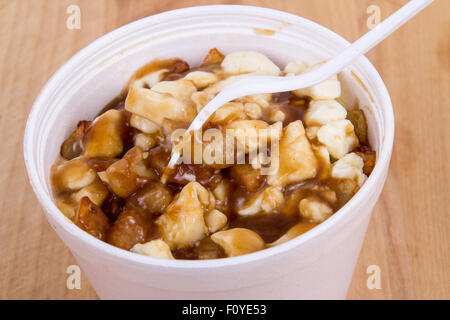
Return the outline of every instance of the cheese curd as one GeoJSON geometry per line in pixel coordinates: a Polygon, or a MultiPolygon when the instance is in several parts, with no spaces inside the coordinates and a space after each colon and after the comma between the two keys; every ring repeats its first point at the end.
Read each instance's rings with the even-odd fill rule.
{"type": "Polygon", "coordinates": [[[214,209],[213,210],[206,213],[205,216],[205,221],[207,226],[210,233],[213,233],[220,230],[226,226],[227,222],[227,216],[218,210],[214,209]]]}
{"type": "Polygon", "coordinates": [[[266,93],[241,97],[223,105],[208,120],[200,132],[184,134],[186,129],[201,109],[227,86],[241,79],[256,75],[295,76],[318,67],[299,61],[289,62],[282,71],[268,56],[254,51],[241,51],[224,54],[212,48],[199,66],[192,68],[182,59],[156,60],[138,70],[129,81],[122,94],[105,107],[92,121],[82,120],[62,144],[60,154],[51,171],[51,182],[56,205],[66,217],[87,233],[116,247],[150,257],[164,259],[214,259],[238,256],[278,245],[299,236],[325,220],[345,204],[362,186],[375,165],[376,153],[371,150],[364,112],[354,107],[349,110],[342,99],[340,82],[337,76],[311,87],[284,93],[266,93]],[[181,161],[172,168],[167,167],[171,152],[182,151],[181,161]]]}
{"type": "Polygon", "coordinates": [[[156,92],[163,93],[167,93],[171,95],[175,98],[188,103],[191,101],[191,97],[193,93],[197,91],[195,86],[193,82],[185,79],[182,79],[174,81],[163,81],[159,82],[152,87],[151,90],[156,92]]]}
{"type": "Polygon", "coordinates": [[[195,85],[197,89],[202,89],[206,87],[211,84],[215,83],[218,79],[216,75],[214,73],[202,71],[194,71],[187,74],[184,79],[186,79],[192,81],[194,85],[195,85]]]}
{"type": "Polygon", "coordinates": [[[165,259],[174,259],[174,258],[168,245],[162,240],[158,239],[159,240],[153,240],[143,244],[138,243],[131,248],[130,251],[140,254],[156,258],[165,259]]]}
{"type": "MultiPolygon", "coordinates": [[[[186,102],[186,95],[174,91],[173,93],[177,95],[176,98],[172,93],[160,92],[151,89],[139,88],[130,88],[130,89],[125,102],[125,109],[130,112],[151,121],[160,126],[163,124],[163,120],[166,119],[185,121],[189,122],[193,120],[196,114],[194,107],[186,102]]],[[[166,86],[162,86],[159,90],[171,90],[175,88],[167,88],[166,86]]]]}
{"type": "Polygon", "coordinates": [[[284,200],[284,197],[280,187],[267,187],[254,195],[247,202],[243,204],[242,208],[238,210],[238,214],[242,216],[246,216],[255,215],[262,212],[269,213],[280,207],[284,200]]]}
{"type": "Polygon", "coordinates": [[[291,76],[298,75],[308,70],[308,65],[304,62],[299,61],[295,61],[293,62],[289,62],[285,67],[283,71],[284,72],[286,76],[291,76]]]}
{"type": "Polygon", "coordinates": [[[182,248],[188,247],[204,237],[208,233],[208,228],[205,222],[204,215],[210,205],[210,195],[207,189],[203,187],[197,182],[191,182],[186,185],[167,208],[163,214],[156,221],[162,235],[162,239],[168,244],[171,249],[182,248]]]}
{"type": "Polygon", "coordinates": [[[235,137],[237,141],[244,149],[246,153],[256,149],[264,144],[270,143],[272,141],[277,141],[280,139],[282,126],[281,122],[277,122],[271,125],[264,121],[260,120],[238,120],[228,123],[225,128],[230,137],[235,137]],[[263,135],[266,139],[261,138],[263,135]]]}
{"type": "Polygon", "coordinates": [[[334,163],[331,174],[333,178],[342,179],[348,179],[356,181],[359,186],[363,184],[368,177],[363,173],[363,169],[364,163],[361,157],[354,153],[351,153],[346,155],[342,158],[334,163]]]}
{"type": "Polygon", "coordinates": [[[308,197],[301,200],[299,204],[299,211],[301,216],[314,222],[321,222],[330,216],[333,212],[331,207],[325,203],[317,199],[312,197],[308,197]]]}
{"type": "Polygon", "coordinates": [[[268,184],[275,186],[285,186],[289,184],[298,182],[315,177],[318,169],[318,162],[311,148],[310,143],[306,137],[302,121],[298,120],[291,123],[283,129],[283,133],[279,147],[279,167],[275,174],[268,176],[268,184]]]}
{"type": "Polygon", "coordinates": [[[265,245],[264,241],[258,234],[251,230],[242,228],[235,228],[230,230],[215,232],[211,237],[212,240],[223,248],[225,252],[228,257],[232,257],[254,252],[264,249],[265,245]]]}
{"type": "Polygon", "coordinates": [[[87,131],[84,143],[84,151],[83,155],[86,157],[115,157],[122,153],[123,149],[123,142],[122,137],[124,130],[125,122],[125,118],[123,114],[116,110],[109,110],[97,118],[91,125],[87,131]]]}
{"type": "MultiPolygon", "coordinates": [[[[310,87],[305,88],[292,91],[292,93],[296,95],[301,97],[303,96],[307,96],[314,100],[331,100],[340,97],[341,93],[341,86],[339,81],[337,75],[323,82],[310,87]]],[[[301,69],[299,73],[307,72],[319,67],[322,64],[317,64],[310,67],[306,67],[302,72],[301,69]]],[[[299,69],[298,65],[296,68],[299,69]]]]}
{"type": "Polygon", "coordinates": [[[272,61],[262,54],[258,52],[252,51],[240,51],[228,54],[223,61],[221,65],[225,73],[232,74],[252,73],[253,72],[260,74],[268,75],[272,75],[276,76],[280,74],[280,69],[272,61]]]}
{"type": "Polygon", "coordinates": [[[244,112],[244,105],[239,102],[230,102],[225,104],[219,109],[214,113],[209,121],[210,123],[219,124],[225,124],[233,120],[238,120],[247,118],[244,112]]]}
{"type": "Polygon", "coordinates": [[[334,100],[313,101],[315,100],[311,101],[307,110],[304,116],[304,123],[308,126],[321,126],[337,120],[343,120],[346,118],[347,112],[345,108],[341,104],[334,100]]]}
{"type": "Polygon", "coordinates": [[[318,84],[311,87],[306,88],[292,91],[294,94],[301,97],[304,96],[308,96],[314,100],[327,100],[334,99],[338,98],[341,94],[341,90],[340,83],[336,76],[330,79],[318,84]]]}
{"type": "Polygon", "coordinates": [[[55,187],[61,190],[78,190],[92,183],[96,178],[96,172],[92,169],[84,158],[77,158],[72,160],[65,162],[54,168],[52,176],[52,182],[55,187]]]}
{"type": "Polygon", "coordinates": [[[354,130],[353,124],[348,120],[341,120],[333,121],[323,126],[318,130],[317,135],[319,141],[326,146],[331,156],[337,159],[344,157],[347,153],[359,146],[359,142],[354,130]]]}

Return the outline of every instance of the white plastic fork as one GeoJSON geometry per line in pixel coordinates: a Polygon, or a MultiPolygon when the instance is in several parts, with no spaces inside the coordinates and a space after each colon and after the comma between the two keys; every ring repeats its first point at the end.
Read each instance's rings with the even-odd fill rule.
{"type": "MultiPolygon", "coordinates": [[[[212,114],[224,104],[237,98],[254,94],[284,92],[300,89],[312,86],[327,80],[341,71],[353,61],[371,49],[430,4],[435,0],[411,0],[373,29],[351,44],[339,54],[316,69],[294,77],[264,76],[252,76],[238,81],[226,87],[211,100],[197,115],[188,128],[187,132],[200,129],[207,121],[212,114]]],[[[168,164],[168,168],[173,168],[181,155],[178,151],[174,151],[168,164]]]]}

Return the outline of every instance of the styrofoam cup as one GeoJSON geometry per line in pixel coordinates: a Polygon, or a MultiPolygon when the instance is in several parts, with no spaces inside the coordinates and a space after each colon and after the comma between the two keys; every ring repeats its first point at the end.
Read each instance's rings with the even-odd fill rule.
{"type": "Polygon", "coordinates": [[[330,218],[310,231],[284,244],[258,252],[237,257],[205,261],[163,260],[136,254],[114,247],[95,238],[80,229],[62,214],[53,203],[49,177],[51,165],[57,157],[61,143],[75,127],[79,120],[93,118],[107,102],[117,95],[135,70],[155,58],[181,57],[194,66],[199,64],[210,48],[216,47],[224,53],[240,50],[257,50],[267,55],[283,68],[288,61],[301,60],[313,63],[332,57],[348,45],[347,41],[331,31],[313,22],[291,14],[258,7],[222,5],[185,8],[151,16],[126,25],[100,38],[79,52],[58,70],[48,82],[35,102],[27,123],[24,140],[24,156],[31,184],[51,226],[70,249],[100,298],[127,299],[131,298],[164,299],[304,299],[345,298],[373,208],[380,194],[387,175],[394,135],[394,121],[390,97],[378,73],[366,58],[362,57],[340,75],[348,104],[359,103],[368,119],[370,141],[377,154],[377,163],[371,175],[356,195],[342,208],[330,218]]]}

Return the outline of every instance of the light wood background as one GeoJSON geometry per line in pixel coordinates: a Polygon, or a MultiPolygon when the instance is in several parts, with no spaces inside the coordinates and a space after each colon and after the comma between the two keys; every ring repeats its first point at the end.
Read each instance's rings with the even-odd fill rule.
{"type": "MultiPolygon", "coordinates": [[[[98,37],[133,20],[167,10],[202,4],[225,3],[256,5],[284,10],[313,20],[335,31],[352,42],[366,31],[367,7],[372,4],[380,5],[383,19],[404,4],[405,0],[269,0],[238,1],[144,0],[140,1],[112,0],[79,1],[59,0],[0,0],[0,140],[2,145],[0,159],[0,299],[97,299],[96,294],[83,277],[81,290],[66,289],[66,267],[76,262],[69,251],[50,228],[28,183],[22,156],[22,137],[27,116],[32,104],[40,89],[54,72],[72,55],[98,37]],[[72,3],[81,7],[81,30],[66,29],[66,9],[72,3]]],[[[450,0],[437,0],[429,8],[369,53],[368,57],[380,72],[391,94],[396,115],[396,138],[389,177],[374,213],[348,295],[348,299],[450,299],[450,222],[449,213],[450,152],[449,148],[450,102],[450,0]],[[381,268],[382,288],[378,290],[369,290],[366,285],[368,265],[377,265],[381,268]]]]}

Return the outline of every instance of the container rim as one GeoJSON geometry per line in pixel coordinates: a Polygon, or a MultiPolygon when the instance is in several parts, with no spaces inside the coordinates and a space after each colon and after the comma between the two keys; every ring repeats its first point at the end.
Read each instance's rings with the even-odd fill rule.
{"type": "Polygon", "coordinates": [[[290,23],[299,22],[303,25],[308,25],[332,37],[342,45],[349,45],[348,41],[334,32],[314,22],[296,15],[273,9],[242,5],[208,5],[204,6],[196,6],[173,10],[142,18],[118,28],[100,37],[79,51],[57,70],[44,86],[33,105],[26,124],[23,147],[25,163],[32,188],[44,210],[70,235],[79,239],[84,245],[92,247],[112,258],[143,265],[149,265],[167,268],[185,269],[219,268],[255,262],[282,254],[296,247],[304,244],[325,233],[347,216],[355,209],[357,205],[370,195],[383,178],[384,170],[389,164],[394,138],[394,118],[391,100],[385,85],[376,69],[365,56],[356,60],[363,65],[372,77],[373,85],[379,90],[381,103],[383,107],[384,129],[380,150],[376,164],[371,174],[359,191],[353,196],[349,202],[329,218],[309,231],[285,243],[256,252],[240,256],[221,259],[203,260],[170,260],[153,258],[133,253],[110,245],[90,235],[79,228],[63,215],[53,202],[50,195],[45,191],[44,184],[34,167],[35,163],[33,151],[33,133],[40,120],[37,116],[38,110],[44,106],[44,101],[56,84],[64,79],[66,70],[78,64],[95,51],[137,28],[152,23],[155,19],[171,18],[175,15],[183,16],[234,11],[251,15],[258,14],[270,19],[281,19],[290,23]]]}

